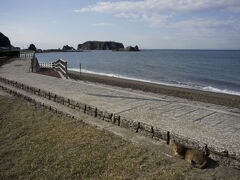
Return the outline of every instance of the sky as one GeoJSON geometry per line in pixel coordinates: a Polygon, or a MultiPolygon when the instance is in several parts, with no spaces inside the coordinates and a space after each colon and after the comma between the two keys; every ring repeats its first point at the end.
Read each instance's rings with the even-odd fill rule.
{"type": "Polygon", "coordinates": [[[126,46],[132,45],[133,46],[137,45],[142,49],[240,49],[240,0],[130,0],[29,0],[0,0],[0,31],[10,38],[12,45],[23,48],[26,48],[30,43],[34,43],[37,48],[45,49],[50,48],[61,48],[65,45],[69,45],[76,48],[77,45],[89,40],[110,41],[122,42],[126,46]]]}

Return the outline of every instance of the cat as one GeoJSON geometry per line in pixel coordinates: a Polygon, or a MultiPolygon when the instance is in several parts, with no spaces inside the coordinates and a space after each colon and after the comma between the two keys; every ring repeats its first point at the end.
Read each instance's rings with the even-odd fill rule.
{"type": "Polygon", "coordinates": [[[184,159],[188,162],[194,167],[202,169],[206,167],[208,162],[208,157],[202,152],[201,151],[188,148],[187,148],[173,140],[173,152],[174,156],[180,158],[184,159]]]}

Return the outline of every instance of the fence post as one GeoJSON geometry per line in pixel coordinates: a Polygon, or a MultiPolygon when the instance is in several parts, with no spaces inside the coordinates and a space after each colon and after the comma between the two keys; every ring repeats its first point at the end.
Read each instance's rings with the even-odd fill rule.
{"type": "Polygon", "coordinates": [[[65,65],[66,78],[68,78],[67,65],[67,61],[65,65]]]}
{"type": "Polygon", "coordinates": [[[81,62],[80,64],[80,76],[81,74],[81,62]]]}

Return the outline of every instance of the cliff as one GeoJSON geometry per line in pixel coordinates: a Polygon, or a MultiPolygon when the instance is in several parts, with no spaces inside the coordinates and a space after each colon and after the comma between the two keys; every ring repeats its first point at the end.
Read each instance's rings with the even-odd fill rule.
{"type": "Polygon", "coordinates": [[[109,41],[88,41],[86,42],[78,45],[78,50],[117,50],[121,48],[124,48],[123,44],[121,43],[109,41]]]}
{"type": "Polygon", "coordinates": [[[0,47],[11,47],[11,44],[9,38],[0,32],[0,47]]]}
{"type": "Polygon", "coordinates": [[[1,64],[5,63],[7,60],[9,58],[12,57],[17,57],[19,56],[20,48],[13,47],[10,42],[9,38],[2,33],[0,31],[0,57],[4,57],[4,61],[3,58],[0,63],[1,64]],[[6,59],[6,55],[8,57],[8,58],[7,57],[6,59]]]}

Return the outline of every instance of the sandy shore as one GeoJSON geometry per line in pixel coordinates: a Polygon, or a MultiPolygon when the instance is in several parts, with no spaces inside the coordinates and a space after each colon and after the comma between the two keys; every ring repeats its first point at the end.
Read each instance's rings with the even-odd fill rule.
{"type": "Polygon", "coordinates": [[[101,83],[109,85],[117,86],[121,87],[141,90],[143,91],[156,93],[183,98],[198,101],[210,103],[227,106],[233,107],[240,108],[240,96],[221,93],[211,92],[198,90],[179,87],[170,86],[138,81],[119,78],[100,75],[85,73],[81,73],[81,77],[78,72],[72,71],[68,71],[69,73],[70,78],[74,79],[78,79],[87,81],[101,83]]]}
{"type": "Polygon", "coordinates": [[[50,76],[58,78],[62,78],[61,77],[58,72],[51,70],[43,70],[36,73],[40,74],[50,76]]]}

